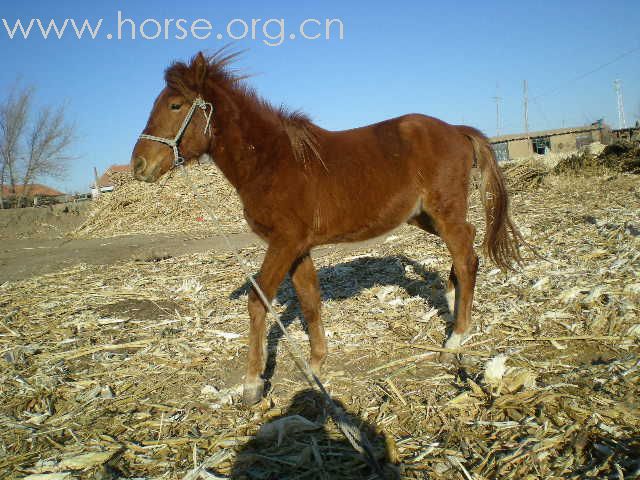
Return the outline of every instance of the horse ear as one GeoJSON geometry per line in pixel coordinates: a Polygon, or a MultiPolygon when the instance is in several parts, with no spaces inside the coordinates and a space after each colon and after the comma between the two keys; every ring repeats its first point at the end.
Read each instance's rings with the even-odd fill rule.
{"type": "Polygon", "coordinates": [[[199,51],[195,56],[193,60],[193,62],[194,66],[198,67],[205,66],[207,62],[205,57],[202,51],[199,51]]]}
{"type": "Polygon", "coordinates": [[[194,58],[192,64],[196,88],[201,93],[206,80],[209,64],[201,50],[194,58]]]}

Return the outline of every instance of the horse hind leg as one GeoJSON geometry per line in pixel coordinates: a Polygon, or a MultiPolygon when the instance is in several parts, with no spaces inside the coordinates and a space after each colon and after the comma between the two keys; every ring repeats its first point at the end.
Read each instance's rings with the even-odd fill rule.
{"type": "MultiPolygon", "coordinates": [[[[473,249],[473,242],[475,235],[475,228],[467,222],[461,223],[448,223],[441,226],[441,235],[452,255],[453,263],[450,274],[446,296],[449,303],[449,307],[454,319],[452,332],[445,344],[445,348],[452,349],[458,349],[466,338],[471,326],[471,315],[478,265],[478,258],[473,249]]],[[[450,361],[454,355],[450,353],[444,353],[440,356],[442,361],[450,361]]]]}
{"type": "MultiPolygon", "coordinates": [[[[471,325],[471,314],[478,264],[478,258],[473,249],[473,243],[475,236],[475,227],[464,220],[466,216],[466,209],[460,209],[455,216],[451,210],[447,219],[438,218],[426,211],[422,211],[409,220],[409,224],[416,226],[429,233],[440,236],[445,242],[453,259],[445,295],[450,316],[453,321],[453,331],[445,343],[445,348],[452,349],[458,349],[465,339],[471,325]],[[454,221],[453,218],[462,218],[462,221],[454,221]]],[[[449,353],[442,353],[440,359],[444,362],[453,360],[454,355],[449,353]]]]}
{"type": "Polygon", "coordinates": [[[453,263],[450,270],[450,272],[446,290],[445,295],[450,316],[452,321],[456,320],[455,319],[456,297],[456,292],[458,288],[458,281],[455,273],[455,269],[453,263]]]}
{"type": "MultiPolygon", "coordinates": [[[[427,213],[422,210],[419,214],[409,220],[408,223],[421,229],[428,233],[438,236],[440,236],[435,226],[434,219],[427,213]]],[[[457,283],[457,279],[455,275],[455,271],[453,265],[452,265],[448,281],[447,289],[445,295],[445,296],[452,321],[455,317],[455,290],[457,283]]]]}

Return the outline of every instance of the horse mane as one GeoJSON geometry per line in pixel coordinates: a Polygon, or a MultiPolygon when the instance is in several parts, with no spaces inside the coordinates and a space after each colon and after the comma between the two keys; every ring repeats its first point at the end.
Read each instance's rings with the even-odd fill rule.
{"type": "Polygon", "coordinates": [[[230,66],[242,52],[230,52],[224,47],[208,57],[200,52],[188,62],[174,62],[165,70],[165,80],[168,87],[178,92],[190,101],[207,89],[212,88],[222,92],[237,116],[242,110],[254,112],[269,123],[273,123],[284,131],[288,136],[295,159],[306,166],[313,160],[317,160],[326,168],[319,151],[318,145],[317,128],[305,112],[298,110],[290,110],[284,106],[276,107],[257,94],[255,90],[244,82],[249,76],[241,74],[230,66]]]}

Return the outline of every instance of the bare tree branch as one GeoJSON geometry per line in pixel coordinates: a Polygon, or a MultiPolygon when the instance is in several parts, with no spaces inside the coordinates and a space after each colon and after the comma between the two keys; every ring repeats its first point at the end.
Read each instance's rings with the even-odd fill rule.
{"type": "Polygon", "coordinates": [[[10,185],[13,195],[20,204],[24,196],[28,195],[30,188],[37,179],[44,178],[64,178],[67,172],[68,163],[72,158],[70,150],[75,140],[75,126],[66,121],[66,112],[64,106],[56,108],[49,107],[33,108],[33,100],[34,89],[30,87],[21,87],[16,84],[0,104],[0,204],[2,204],[2,188],[7,181],[10,185]],[[24,186],[16,193],[16,186],[19,182],[24,186]]]}
{"type": "Polygon", "coordinates": [[[6,98],[0,104],[0,204],[3,204],[1,195],[6,181],[8,181],[14,194],[19,166],[18,167],[21,151],[21,142],[24,135],[29,116],[33,91],[33,87],[20,87],[15,83],[11,88],[6,98]]]}
{"type": "Polygon", "coordinates": [[[67,172],[68,161],[72,159],[68,151],[75,139],[73,126],[65,122],[65,107],[61,107],[54,111],[49,108],[42,109],[31,127],[27,140],[27,153],[22,166],[22,182],[25,186],[32,184],[35,179],[45,176],[55,178],[63,178],[67,172]]]}

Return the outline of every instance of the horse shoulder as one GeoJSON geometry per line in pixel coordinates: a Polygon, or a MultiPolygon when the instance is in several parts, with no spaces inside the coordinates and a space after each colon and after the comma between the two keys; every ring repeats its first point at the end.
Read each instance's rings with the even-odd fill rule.
{"type": "Polygon", "coordinates": [[[267,241],[275,236],[280,237],[293,235],[300,236],[306,236],[306,231],[312,228],[315,213],[313,196],[315,190],[315,186],[305,166],[299,163],[292,168],[281,166],[262,178],[257,178],[249,184],[242,187],[239,192],[244,208],[244,216],[251,229],[263,239],[267,241]]]}

